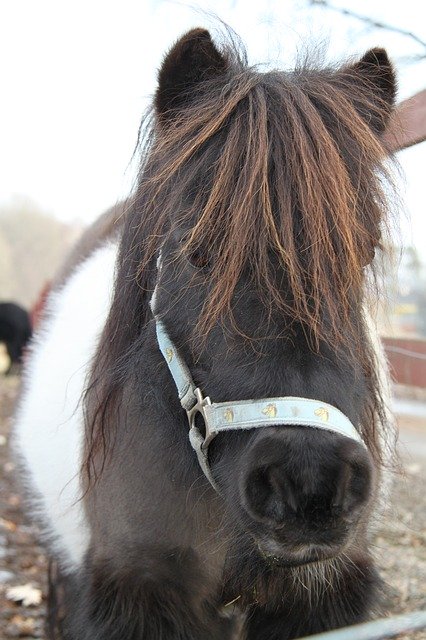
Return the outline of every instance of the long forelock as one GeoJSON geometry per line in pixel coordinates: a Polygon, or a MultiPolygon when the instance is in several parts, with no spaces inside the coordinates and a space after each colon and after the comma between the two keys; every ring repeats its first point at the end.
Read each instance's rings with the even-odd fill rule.
{"type": "Polygon", "coordinates": [[[156,130],[137,198],[144,210],[142,226],[149,226],[149,232],[144,231],[144,257],[139,270],[140,275],[171,229],[180,226],[190,230],[182,250],[188,253],[214,247],[214,256],[207,276],[209,295],[200,318],[199,327],[204,334],[224,318],[231,315],[234,292],[244,270],[249,267],[260,296],[269,308],[284,312],[287,318],[303,326],[314,349],[323,341],[341,344],[346,340],[353,345],[352,318],[353,300],[362,298],[365,281],[365,265],[379,241],[386,203],[378,172],[384,155],[382,146],[359,113],[360,102],[367,109],[378,109],[368,92],[336,71],[320,72],[300,69],[290,74],[272,72],[265,74],[235,65],[228,75],[200,89],[192,104],[163,131],[156,130]],[[277,263],[285,275],[289,291],[283,292],[276,281],[277,263]],[[353,105],[356,96],[358,111],[353,105]]]}

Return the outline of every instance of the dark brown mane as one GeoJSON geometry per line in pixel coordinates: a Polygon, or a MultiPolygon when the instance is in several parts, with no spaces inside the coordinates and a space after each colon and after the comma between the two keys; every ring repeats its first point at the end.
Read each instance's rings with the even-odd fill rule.
{"type": "Polygon", "coordinates": [[[208,251],[215,256],[206,275],[209,291],[197,330],[204,335],[225,318],[232,318],[232,299],[242,272],[248,268],[267,309],[284,313],[292,322],[302,326],[313,351],[323,342],[348,350],[361,361],[371,383],[371,403],[366,407],[365,436],[376,459],[381,460],[377,432],[383,413],[369,347],[352,314],[353,303],[365,296],[366,268],[380,242],[386,204],[383,189],[381,163],[385,154],[379,139],[390,112],[389,102],[373,83],[362,72],[361,63],[340,68],[315,69],[305,64],[290,73],[274,71],[263,73],[247,66],[240,55],[229,48],[226,53],[226,74],[204,79],[182,109],[180,104],[166,123],[156,117],[141,143],[142,165],[132,213],[128,217],[121,247],[114,301],[95,366],[96,391],[89,435],[89,457],[102,443],[107,448],[111,435],[104,427],[105,416],[117,409],[120,387],[128,372],[126,364],[143,327],[151,317],[147,302],[155,284],[155,259],[168,234],[176,228],[189,230],[182,252],[208,251]],[[277,281],[277,265],[285,275],[289,287],[285,294],[277,281]]]}
{"type": "Polygon", "coordinates": [[[144,255],[138,271],[143,284],[145,268],[163,242],[171,224],[191,229],[184,251],[215,249],[208,276],[211,294],[200,319],[202,330],[207,331],[230,312],[233,293],[244,268],[250,263],[260,293],[268,303],[307,327],[316,346],[321,339],[341,343],[350,333],[349,319],[353,292],[362,293],[365,275],[364,266],[370,262],[374,249],[380,242],[380,230],[385,202],[378,171],[384,151],[362,114],[368,113],[377,121],[384,120],[389,107],[372,96],[370,87],[346,71],[314,71],[302,68],[292,73],[271,72],[263,74],[233,62],[225,80],[207,82],[191,105],[168,126],[165,134],[159,131],[149,156],[138,194],[139,206],[132,228],[144,241],[144,255]],[[288,277],[291,290],[291,305],[278,289],[275,275],[277,259],[288,277]],[[176,217],[177,203],[188,200],[188,195],[195,186],[198,190],[193,202],[176,217]],[[332,323],[327,328],[321,320],[326,308],[332,323]]]}

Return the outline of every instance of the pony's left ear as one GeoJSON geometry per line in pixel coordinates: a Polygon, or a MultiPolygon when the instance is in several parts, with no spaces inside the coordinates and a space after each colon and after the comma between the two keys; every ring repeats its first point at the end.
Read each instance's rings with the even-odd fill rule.
{"type": "Polygon", "coordinates": [[[386,127],[395,103],[397,88],[396,73],[385,49],[379,48],[373,48],[365,53],[363,57],[349,68],[353,75],[362,81],[364,96],[366,91],[371,93],[371,97],[372,109],[365,113],[365,107],[361,110],[361,114],[369,123],[373,131],[377,134],[383,133],[386,127]]]}
{"type": "Polygon", "coordinates": [[[166,56],[159,72],[158,81],[158,87],[155,98],[155,107],[160,120],[165,121],[173,116],[176,111],[183,109],[190,101],[199,83],[211,79],[224,73],[228,65],[227,59],[216,47],[208,31],[204,29],[198,28],[190,31],[178,40],[166,56]]]}

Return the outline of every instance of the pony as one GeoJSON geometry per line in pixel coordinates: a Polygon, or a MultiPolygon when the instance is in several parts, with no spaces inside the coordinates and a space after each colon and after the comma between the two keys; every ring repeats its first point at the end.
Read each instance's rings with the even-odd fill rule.
{"type": "Polygon", "coordinates": [[[366,620],[378,609],[382,587],[370,548],[370,534],[393,441],[392,421],[387,411],[384,363],[367,309],[368,292],[388,210],[384,134],[395,103],[395,71],[384,49],[370,49],[361,59],[326,68],[306,60],[291,71],[263,71],[248,65],[243,48],[232,36],[219,46],[204,28],[188,31],[168,52],[159,71],[155,98],[140,133],[141,163],[137,185],[118,233],[94,250],[49,297],[45,323],[34,339],[14,435],[32,508],[52,559],[51,638],[58,633],[66,640],[285,640],[366,620]]]}
{"type": "Polygon", "coordinates": [[[21,361],[25,347],[30,339],[32,334],[32,329],[30,317],[28,313],[24,308],[17,304],[12,302],[2,302],[0,305],[0,342],[4,342],[10,360],[10,364],[7,373],[11,371],[14,365],[18,365],[21,361]]]}

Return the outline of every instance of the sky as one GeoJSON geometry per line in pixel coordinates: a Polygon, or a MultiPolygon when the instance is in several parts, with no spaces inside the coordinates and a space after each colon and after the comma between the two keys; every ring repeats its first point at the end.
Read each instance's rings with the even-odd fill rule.
{"type": "MultiPolygon", "coordinates": [[[[363,54],[371,46],[386,46],[399,71],[399,98],[403,99],[426,86],[426,60],[408,65],[405,58],[425,51],[411,39],[384,31],[367,29],[364,24],[319,6],[309,7],[309,0],[200,0],[196,2],[151,0],[0,0],[0,207],[18,198],[28,198],[40,208],[64,221],[89,223],[103,211],[128,193],[134,176],[134,165],[131,161],[141,117],[155,89],[157,71],[165,52],[182,33],[193,26],[205,26],[215,33],[219,26],[214,14],[233,28],[245,42],[251,63],[268,63],[273,67],[290,68],[298,50],[309,49],[309,43],[323,46],[329,61],[363,54]]],[[[425,171],[426,147],[425,143],[398,155],[406,179],[399,182],[405,206],[400,216],[404,242],[415,244],[426,258],[425,171]]],[[[418,0],[391,3],[387,0],[329,0],[336,7],[344,7],[407,30],[426,40],[426,5],[418,0]]]]}

